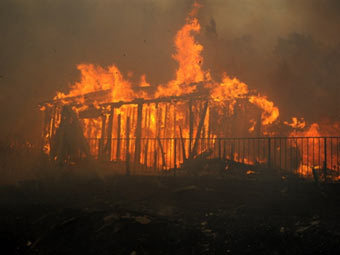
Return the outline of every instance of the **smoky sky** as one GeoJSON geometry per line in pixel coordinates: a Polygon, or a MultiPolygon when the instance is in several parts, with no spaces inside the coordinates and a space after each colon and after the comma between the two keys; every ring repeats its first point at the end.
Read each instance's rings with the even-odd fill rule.
{"type": "MultiPolygon", "coordinates": [[[[113,64],[117,65],[124,75],[133,72],[132,81],[137,82],[141,74],[145,73],[148,81],[153,84],[165,83],[175,76],[176,63],[171,56],[174,52],[173,39],[177,31],[184,23],[193,1],[188,0],[17,0],[0,0],[0,93],[1,137],[19,135],[28,139],[37,139],[41,133],[41,115],[37,106],[39,102],[52,98],[57,91],[67,92],[68,86],[80,78],[76,65],[80,63],[91,63],[106,66],[113,64]]],[[[204,47],[204,68],[209,70],[217,81],[223,72],[236,77],[272,100],[279,106],[282,119],[286,120],[291,116],[305,117],[308,122],[318,121],[324,118],[339,120],[340,52],[340,0],[302,0],[298,1],[276,0],[207,0],[201,2],[203,6],[198,15],[203,29],[197,39],[204,47]]]]}

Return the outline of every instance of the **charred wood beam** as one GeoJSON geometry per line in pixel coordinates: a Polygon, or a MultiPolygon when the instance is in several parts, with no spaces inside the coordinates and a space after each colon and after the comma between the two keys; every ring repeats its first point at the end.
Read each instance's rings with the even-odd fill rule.
{"type": "Polygon", "coordinates": [[[174,115],[173,118],[173,125],[174,123],[173,128],[173,136],[175,139],[176,135],[176,109],[175,105],[173,105],[174,109],[173,110],[174,115]]]}
{"type": "Polygon", "coordinates": [[[52,115],[52,111],[51,107],[47,107],[44,112],[44,120],[42,134],[42,141],[41,148],[43,149],[44,144],[47,142],[50,144],[50,130],[51,126],[50,124],[52,115]]]}
{"type": "Polygon", "coordinates": [[[193,131],[193,119],[194,119],[193,115],[192,104],[192,100],[190,100],[189,103],[189,132],[189,150],[188,148],[189,154],[189,158],[191,154],[192,145],[193,131]]]}
{"type": "Polygon", "coordinates": [[[113,126],[114,110],[112,107],[111,110],[109,118],[108,129],[107,133],[108,133],[107,137],[106,152],[107,153],[105,153],[108,160],[111,160],[112,141],[112,132],[113,126]]]}
{"type": "Polygon", "coordinates": [[[126,101],[112,102],[100,104],[100,106],[106,106],[110,105],[118,108],[123,105],[133,104],[137,105],[141,103],[144,104],[156,103],[169,102],[173,102],[189,100],[194,100],[192,99],[199,100],[207,100],[209,97],[207,95],[203,95],[195,93],[191,93],[193,94],[188,94],[180,96],[173,96],[157,98],[153,99],[149,99],[137,98],[131,101],[126,101]]]}
{"type": "Polygon", "coordinates": [[[183,160],[184,161],[187,159],[186,156],[185,144],[182,132],[182,130],[181,126],[179,126],[180,136],[182,148],[183,160]]]}
{"type": "MultiPolygon", "coordinates": [[[[109,106],[116,108],[122,107],[120,106],[125,105],[133,104],[138,105],[139,103],[146,104],[155,103],[170,102],[174,102],[190,100],[205,100],[209,98],[209,96],[196,93],[188,94],[179,96],[159,97],[161,98],[149,99],[137,98],[133,100],[129,101],[123,101],[103,103],[99,105],[102,107],[109,106]]],[[[111,90],[102,90],[104,91],[99,91],[88,93],[88,94],[71,97],[66,97],[61,99],[46,101],[39,104],[41,107],[49,104],[53,105],[64,104],[69,104],[73,106],[82,106],[85,104],[89,104],[93,102],[91,101],[97,100],[98,102],[98,97],[103,97],[111,92],[111,90]],[[85,98],[84,103],[79,103],[75,101],[81,98],[85,98]]]]}
{"type": "Polygon", "coordinates": [[[99,159],[103,159],[104,153],[104,147],[105,133],[106,129],[105,131],[106,125],[106,115],[103,115],[102,118],[102,122],[101,137],[99,143],[99,148],[98,157],[99,159]]]}
{"type": "Polygon", "coordinates": [[[137,116],[136,131],[135,138],[136,136],[135,153],[135,163],[140,163],[141,144],[142,126],[142,122],[143,104],[141,103],[138,104],[137,112],[137,116]]]}
{"type": "Polygon", "coordinates": [[[125,158],[126,162],[126,175],[129,176],[130,174],[130,118],[128,115],[126,122],[126,154],[125,158]]]}
{"type": "Polygon", "coordinates": [[[174,162],[173,160],[174,168],[175,170],[177,167],[177,163],[176,165],[177,161],[177,140],[175,137],[173,141],[174,143],[173,148],[174,148],[173,153],[174,157],[173,155],[174,162]]]}
{"type": "MultiPolygon", "coordinates": [[[[106,89],[108,90],[103,90],[91,92],[81,95],[74,96],[61,98],[57,99],[44,101],[39,104],[39,106],[44,106],[50,104],[54,105],[55,104],[65,104],[65,102],[69,104],[74,103],[78,100],[76,99],[82,99],[82,97],[85,101],[85,105],[88,101],[94,101],[92,100],[101,101],[97,99],[100,99],[101,97],[105,97],[111,93],[112,93],[112,89],[106,89]]],[[[178,100],[189,99],[193,97],[201,97],[205,98],[204,94],[207,94],[206,91],[200,91],[200,93],[195,93],[179,96],[173,96],[154,99],[146,100],[142,99],[144,101],[149,101],[149,103],[156,102],[162,102],[178,100]]],[[[141,100],[140,99],[136,99],[130,102],[114,102],[102,104],[103,105],[109,105],[118,103],[119,104],[138,104],[135,101],[141,100]]],[[[202,88],[203,83],[199,83],[194,83],[188,85],[190,86],[197,86],[201,88],[202,88]]],[[[187,83],[186,86],[188,86],[187,83]]]]}
{"type": "Polygon", "coordinates": [[[51,120],[51,124],[49,132],[50,130],[49,140],[50,138],[50,145],[51,143],[55,133],[57,112],[57,106],[54,106],[52,112],[51,117],[52,115],[51,120]]]}
{"type": "Polygon", "coordinates": [[[207,112],[208,106],[208,101],[206,101],[206,103],[204,105],[203,110],[200,117],[200,121],[197,129],[195,141],[193,148],[190,154],[189,158],[192,158],[196,155],[198,147],[198,143],[200,138],[200,133],[201,135],[202,128],[204,124],[205,118],[207,112]]]}
{"type": "Polygon", "coordinates": [[[121,145],[120,147],[121,137],[121,114],[118,115],[117,124],[117,138],[116,155],[116,160],[120,160],[120,149],[121,145]]]}
{"type": "Polygon", "coordinates": [[[148,154],[149,140],[146,140],[146,142],[144,150],[144,165],[147,166],[148,160],[148,154]]]}
{"type": "Polygon", "coordinates": [[[166,167],[166,163],[165,154],[162,143],[161,144],[161,140],[158,136],[157,139],[157,140],[160,148],[162,161],[162,167],[164,168],[166,167]]]}
{"type": "Polygon", "coordinates": [[[81,95],[71,97],[67,97],[54,100],[45,101],[39,104],[41,106],[47,105],[50,104],[56,105],[57,104],[72,103],[73,103],[78,100],[76,99],[82,99],[83,97],[85,104],[90,102],[91,101],[98,100],[98,98],[104,97],[109,95],[112,91],[111,89],[106,89],[108,90],[104,90],[96,91],[92,92],[81,95]]]}
{"type": "Polygon", "coordinates": [[[164,127],[166,128],[163,128],[163,137],[166,137],[167,135],[167,130],[166,126],[167,128],[167,123],[169,111],[169,106],[167,103],[165,106],[164,122],[164,127]]]}
{"type": "Polygon", "coordinates": [[[145,126],[146,126],[145,130],[147,138],[150,134],[151,120],[151,110],[149,107],[147,110],[147,115],[146,115],[147,117],[145,121],[145,126]]]}

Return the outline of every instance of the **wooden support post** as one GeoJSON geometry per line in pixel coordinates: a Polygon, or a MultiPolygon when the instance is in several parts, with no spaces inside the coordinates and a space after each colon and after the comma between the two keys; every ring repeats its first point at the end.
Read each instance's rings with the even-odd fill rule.
{"type": "Polygon", "coordinates": [[[51,114],[51,107],[46,106],[44,112],[44,120],[42,134],[42,138],[41,149],[44,150],[44,146],[48,143],[50,145],[51,145],[50,134],[50,130],[51,126],[50,124],[52,115],[51,114]]]}
{"type": "Polygon", "coordinates": [[[155,123],[156,130],[155,131],[156,137],[159,137],[160,135],[160,121],[161,117],[160,117],[162,112],[162,108],[158,106],[160,105],[158,104],[156,104],[156,112],[155,117],[156,115],[155,121],[156,125],[155,123]]]}
{"type": "Polygon", "coordinates": [[[173,138],[176,138],[176,108],[174,104],[173,109],[174,114],[173,118],[174,116],[173,123],[174,121],[173,126],[173,138]]]}
{"type": "Polygon", "coordinates": [[[54,136],[55,130],[55,122],[57,110],[57,106],[54,106],[52,112],[51,117],[52,115],[51,120],[50,134],[49,138],[50,136],[50,142],[52,142],[54,136]]]}
{"type": "Polygon", "coordinates": [[[168,128],[167,122],[168,118],[169,110],[170,112],[169,107],[168,103],[167,105],[166,103],[165,108],[164,121],[164,125],[163,138],[166,138],[168,134],[167,130],[168,128]]]}
{"type": "Polygon", "coordinates": [[[147,136],[150,137],[151,132],[152,134],[151,125],[151,107],[149,107],[148,112],[148,116],[147,129],[148,131],[147,136]]]}
{"type": "Polygon", "coordinates": [[[126,164],[126,175],[129,176],[130,174],[130,150],[129,152],[130,146],[130,117],[127,117],[126,124],[126,158],[125,156],[126,164]]]}
{"type": "Polygon", "coordinates": [[[137,112],[137,119],[136,132],[135,151],[135,155],[134,162],[138,164],[140,163],[141,144],[142,126],[142,119],[143,107],[143,103],[139,103],[138,105],[137,112]]]}
{"type": "Polygon", "coordinates": [[[144,164],[147,168],[148,160],[148,149],[149,145],[148,147],[149,141],[147,138],[144,151],[144,164]]]}
{"type": "Polygon", "coordinates": [[[174,158],[174,171],[175,169],[174,174],[175,175],[176,175],[177,163],[177,140],[178,139],[174,138],[174,154],[173,152],[174,158]]]}
{"type": "Polygon", "coordinates": [[[192,141],[193,135],[193,119],[194,121],[192,106],[192,100],[190,100],[189,103],[189,151],[188,149],[189,153],[189,157],[191,154],[192,141]]]}
{"type": "Polygon", "coordinates": [[[161,144],[161,140],[158,136],[157,139],[160,149],[162,160],[162,170],[166,167],[166,163],[165,154],[162,143],[161,144]]]}
{"type": "Polygon", "coordinates": [[[112,133],[113,123],[114,113],[114,109],[111,105],[111,110],[109,118],[108,128],[108,132],[106,149],[106,159],[110,161],[111,160],[112,142],[112,133]]]}
{"type": "Polygon", "coordinates": [[[193,158],[197,153],[198,145],[202,128],[204,124],[204,122],[208,107],[208,101],[206,101],[206,102],[203,109],[200,120],[197,130],[196,135],[195,142],[192,150],[190,154],[189,158],[193,158]]]}
{"type": "Polygon", "coordinates": [[[181,126],[179,126],[180,136],[182,147],[183,161],[185,161],[187,159],[186,156],[185,144],[184,139],[182,134],[182,130],[181,126]]]}
{"type": "Polygon", "coordinates": [[[101,137],[99,142],[99,146],[98,157],[99,159],[103,159],[104,149],[105,130],[106,122],[106,115],[103,115],[102,118],[102,122],[101,137]]]}
{"type": "Polygon", "coordinates": [[[121,114],[118,115],[117,128],[117,139],[116,156],[116,160],[120,160],[120,153],[121,145],[120,147],[121,139],[121,114]]]}

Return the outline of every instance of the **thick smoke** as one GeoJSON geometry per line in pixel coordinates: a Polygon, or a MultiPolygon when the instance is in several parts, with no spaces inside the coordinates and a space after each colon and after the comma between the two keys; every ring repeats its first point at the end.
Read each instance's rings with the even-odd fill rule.
{"type": "MultiPolygon", "coordinates": [[[[174,77],[176,63],[171,57],[173,50],[173,37],[184,22],[193,1],[173,0],[71,0],[1,0],[0,5],[0,26],[1,30],[0,51],[0,112],[2,123],[0,130],[2,138],[9,135],[20,136],[33,140],[38,138],[41,133],[41,115],[37,106],[39,102],[52,98],[57,90],[66,92],[70,84],[80,78],[75,66],[80,63],[92,63],[106,66],[114,63],[136,83],[144,72],[150,84],[164,83],[174,77]]],[[[271,98],[279,106],[283,119],[292,116],[304,117],[309,121],[317,121],[326,117],[339,121],[339,107],[337,103],[339,98],[340,44],[340,3],[336,0],[303,0],[299,1],[273,0],[205,0],[199,15],[203,33],[197,38],[204,46],[204,67],[210,70],[213,76],[218,79],[224,71],[247,83],[252,88],[271,98]]]]}

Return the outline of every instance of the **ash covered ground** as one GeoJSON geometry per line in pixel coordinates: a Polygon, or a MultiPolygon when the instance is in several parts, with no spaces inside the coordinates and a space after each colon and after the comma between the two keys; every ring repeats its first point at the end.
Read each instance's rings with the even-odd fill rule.
{"type": "Polygon", "coordinates": [[[0,189],[0,243],[3,254],[154,254],[338,254],[340,250],[339,242],[340,238],[340,187],[338,183],[317,184],[310,180],[306,180],[275,170],[263,169],[247,175],[245,171],[235,169],[222,177],[210,176],[120,176],[108,175],[98,163],[77,165],[61,168],[45,169],[45,174],[35,179],[27,179],[12,184],[2,185],[0,189]]]}

